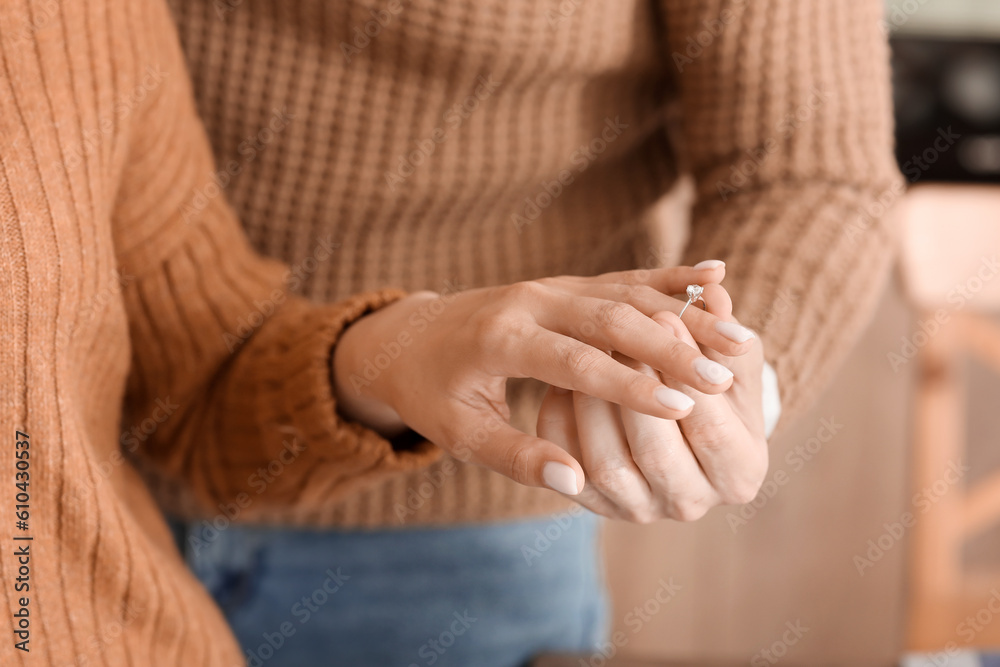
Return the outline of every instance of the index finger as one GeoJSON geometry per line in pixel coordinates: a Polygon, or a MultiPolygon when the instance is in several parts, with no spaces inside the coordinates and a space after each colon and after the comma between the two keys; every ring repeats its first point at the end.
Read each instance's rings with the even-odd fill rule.
{"type": "Polygon", "coordinates": [[[666,294],[683,292],[688,284],[702,284],[719,283],[725,278],[725,263],[720,260],[707,260],[692,266],[662,267],[650,269],[635,269],[609,272],[590,277],[566,276],[568,280],[575,282],[583,282],[634,285],[646,285],[666,294]]]}

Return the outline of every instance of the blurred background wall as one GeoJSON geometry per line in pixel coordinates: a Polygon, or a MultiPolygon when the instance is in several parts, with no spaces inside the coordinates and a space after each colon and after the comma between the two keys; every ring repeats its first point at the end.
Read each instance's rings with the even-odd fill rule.
{"type": "MultiPolygon", "coordinates": [[[[979,259],[1000,254],[1000,189],[1000,3],[996,0],[895,0],[887,4],[886,27],[894,43],[900,163],[925,150],[941,127],[957,127],[963,137],[956,150],[911,181],[912,190],[899,210],[908,234],[898,269],[867,332],[816,406],[771,443],[771,470],[761,496],[747,509],[717,508],[699,523],[640,526],[608,522],[605,529],[606,560],[615,606],[613,624],[629,638],[624,654],[655,658],[712,657],[772,665],[765,653],[792,626],[797,640],[782,650],[796,664],[892,664],[906,648],[942,648],[950,636],[962,645],[969,635],[960,624],[964,615],[987,609],[994,575],[1000,570],[1000,526],[983,520],[1000,506],[1000,340],[987,337],[1000,329],[980,329],[979,350],[995,358],[984,361],[964,351],[965,316],[982,315],[986,324],[998,322],[1000,278],[959,306],[940,298],[940,290],[963,283],[953,276],[976,276],[979,259]],[[920,341],[921,322],[941,308],[951,318],[912,359],[903,353],[907,341],[920,341]],[[963,446],[959,462],[972,468],[956,482],[939,463],[963,446]],[[648,603],[670,579],[682,588],[668,604],[648,603]],[[932,498],[915,499],[921,480],[941,478],[932,498]],[[960,548],[951,545],[961,525],[978,526],[960,548]],[[961,568],[963,581],[937,575],[961,568]],[[916,525],[897,527],[908,512],[916,525]]],[[[689,192],[681,187],[666,201],[654,224],[682,225],[689,192]]],[[[972,644],[1000,646],[1000,616],[991,617],[972,636],[972,644]]]]}

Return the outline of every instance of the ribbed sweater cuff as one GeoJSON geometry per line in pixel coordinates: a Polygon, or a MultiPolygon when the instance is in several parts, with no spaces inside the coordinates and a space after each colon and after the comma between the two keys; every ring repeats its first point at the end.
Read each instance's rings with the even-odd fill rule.
{"type": "Polygon", "coordinates": [[[876,200],[886,201],[886,193],[902,189],[891,183],[865,190],[843,185],[811,184],[783,184],[752,192],[741,193],[726,203],[716,200],[695,210],[691,239],[685,253],[685,265],[709,258],[726,260],[727,276],[724,285],[733,297],[735,317],[761,334],[767,359],[777,371],[783,411],[779,431],[816,398],[866,325],[883,290],[898,237],[894,215],[876,200]]]}
{"type": "MultiPolygon", "coordinates": [[[[219,412],[219,426],[231,434],[242,433],[248,441],[262,443],[274,458],[294,461],[295,473],[268,482],[268,508],[259,508],[264,515],[293,506],[327,504],[382,476],[426,467],[440,456],[440,450],[423,439],[412,449],[396,450],[386,438],[358,423],[343,419],[338,413],[332,384],[331,353],[344,330],[357,319],[406,295],[404,291],[389,289],[356,295],[333,305],[319,306],[295,298],[282,306],[240,354],[238,367],[227,377],[226,404],[219,412]]],[[[249,475],[267,457],[251,451],[243,462],[236,451],[237,461],[231,461],[225,478],[236,484],[226,495],[241,491],[245,474],[232,475],[236,468],[249,475]]]]}

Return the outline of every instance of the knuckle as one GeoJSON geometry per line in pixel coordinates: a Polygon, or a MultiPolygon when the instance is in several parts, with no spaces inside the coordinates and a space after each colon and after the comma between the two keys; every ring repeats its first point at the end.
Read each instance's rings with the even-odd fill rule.
{"type": "Polygon", "coordinates": [[[580,414],[585,413],[593,409],[599,409],[604,402],[603,399],[581,392],[576,392],[572,398],[575,413],[580,414]]]}
{"type": "Polygon", "coordinates": [[[583,490],[575,498],[577,502],[594,512],[610,518],[618,518],[617,509],[611,504],[607,502],[595,487],[588,473],[583,490]]]}
{"type": "Polygon", "coordinates": [[[649,269],[632,269],[619,272],[614,276],[621,284],[632,285],[643,283],[649,279],[651,273],[649,269]]]}
{"type": "Polygon", "coordinates": [[[728,505],[743,505],[749,503],[755,499],[760,489],[761,485],[755,482],[747,480],[740,480],[732,485],[726,491],[722,497],[724,503],[728,505]]]}
{"type": "Polygon", "coordinates": [[[502,298],[509,302],[520,304],[537,299],[545,289],[543,285],[537,281],[521,281],[505,286],[502,290],[502,298]]]}
{"type": "Polygon", "coordinates": [[[552,289],[557,289],[564,288],[569,281],[570,283],[570,276],[559,275],[557,276],[543,277],[531,281],[542,287],[552,289]]]}
{"type": "Polygon", "coordinates": [[[625,395],[634,397],[641,396],[647,392],[651,382],[658,382],[639,370],[634,369],[635,373],[629,373],[624,385],[625,395]]]}
{"type": "Polygon", "coordinates": [[[595,314],[595,320],[599,326],[606,329],[615,330],[623,330],[627,331],[633,329],[637,322],[637,318],[640,314],[634,307],[626,303],[618,301],[614,301],[604,303],[597,307],[595,314]]]}
{"type": "Polygon", "coordinates": [[[696,440],[699,448],[707,452],[717,453],[733,446],[733,439],[731,435],[731,425],[723,414],[710,414],[698,423],[696,440]]]}
{"type": "Polygon", "coordinates": [[[709,504],[701,500],[681,499],[671,504],[668,516],[673,519],[683,522],[691,522],[699,520],[707,513],[710,508],[709,504]]]}
{"type": "Polygon", "coordinates": [[[764,482],[768,468],[766,456],[762,457],[757,456],[756,460],[745,465],[744,470],[744,476],[730,488],[723,499],[727,504],[740,505],[750,503],[757,497],[764,482]]]}
{"type": "Polygon", "coordinates": [[[501,316],[499,312],[492,308],[487,308],[475,315],[469,322],[470,332],[478,347],[485,348],[489,346],[497,339],[501,337],[498,329],[505,327],[508,323],[507,319],[501,316]]]}
{"type": "Polygon", "coordinates": [[[529,447],[525,445],[515,445],[506,452],[504,458],[504,472],[512,479],[523,484],[527,483],[529,479],[531,456],[529,447]]]}
{"type": "Polygon", "coordinates": [[[650,506],[644,506],[637,508],[628,508],[626,516],[627,520],[633,523],[644,525],[648,525],[666,517],[654,507],[650,506]]]}
{"type": "Polygon", "coordinates": [[[492,356],[497,355],[505,356],[512,352],[523,349],[525,340],[531,335],[534,328],[529,322],[507,309],[492,307],[484,310],[470,322],[477,349],[492,356]]]}
{"type": "Polygon", "coordinates": [[[565,366],[573,375],[582,376],[587,375],[595,371],[604,361],[607,357],[603,353],[592,347],[580,345],[575,345],[571,346],[567,346],[561,352],[562,360],[565,366]]]}
{"type": "Polygon", "coordinates": [[[568,423],[569,425],[570,415],[563,411],[555,409],[552,400],[544,400],[541,405],[536,420],[536,431],[538,436],[545,439],[552,439],[546,436],[561,432],[568,423]]]}
{"type": "Polygon", "coordinates": [[[582,493],[574,498],[577,503],[594,513],[609,519],[618,520],[624,520],[625,518],[619,508],[603,499],[593,488],[588,486],[582,493]]]}
{"type": "Polygon", "coordinates": [[[611,459],[603,462],[597,467],[589,471],[595,487],[601,491],[615,496],[624,494],[635,481],[634,469],[625,461],[618,459],[611,459]]]}
{"type": "Polygon", "coordinates": [[[663,296],[657,289],[645,284],[627,284],[624,290],[626,300],[630,303],[647,303],[663,296]]]}
{"type": "Polygon", "coordinates": [[[642,470],[645,477],[651,480],[667,480],[676,470],[676,464],[671,452],[662,452],[658,451],[655,453],[644,454],[637,457],[637,462],[642,470]]]}

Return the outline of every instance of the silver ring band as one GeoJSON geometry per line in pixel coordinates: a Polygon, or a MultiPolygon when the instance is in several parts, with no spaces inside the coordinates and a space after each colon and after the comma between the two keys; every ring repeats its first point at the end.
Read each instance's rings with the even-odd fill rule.
{"type": "Polygon", "coordinates": [[[687,308],[696,301],[702,301],[703,309],[707,310],[707,304],[702,296],[704,289],[701,285],[692,284],[687,286],[686,291],[688,298],[688,300],[677,317],[682,317],[687,308]]]}

